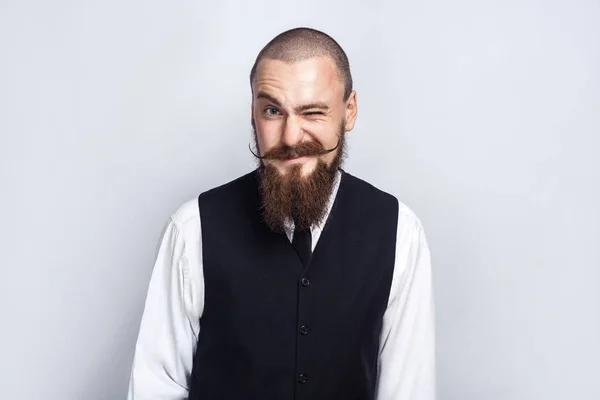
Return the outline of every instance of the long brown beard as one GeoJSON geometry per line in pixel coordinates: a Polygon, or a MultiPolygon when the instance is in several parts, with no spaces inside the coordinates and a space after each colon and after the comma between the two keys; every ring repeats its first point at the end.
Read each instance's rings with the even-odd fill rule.
{"type": "MultiPolygon", "coordinates": [[[[283,176],[274,165],[265,164],[259,160],[260,191],[264,221],[272,231],[282,232],[286,220],[292,219],[299,228],[308,228],[312,225],[322,221],[327,211],[330,196],[335,182],[336,174],[344,161],[346,153],[346,149],[343,124],[341,125],[339,136],[340,140],[339,147],[331,164],[327,165],[324,161],[319,160],[314,170],[306,176],[302,176],[301,165],[291,165],[283,176]]],[[[274,149],[278,154],[282,149],[274,149]]],[[[310,146],[316,146],[313,141],[310,146]]],[[[322,150],[322,146],[318,144],[322,150]]]]}

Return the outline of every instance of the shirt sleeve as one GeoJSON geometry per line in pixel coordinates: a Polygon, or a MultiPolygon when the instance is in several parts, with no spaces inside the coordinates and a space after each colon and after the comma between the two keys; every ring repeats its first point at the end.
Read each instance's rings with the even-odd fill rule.
{"type": "Polygon", "coordinates": [[[127,398],[129,400],[164,400],[187,399],[189,379],[191,373],[196,342],[195,324],[190,320],[189,287],[188,265],[185,244],[174,220],[170,219],[163,235],[151,276],[139,333],[136,345],[127,398]]]}
{"type": "Polygon", "coordinates": [[[379,374],[376,400],[436,400],[434,304],[430,254],[426,238],[420,222],[408,224],[409,229],[403,228],[407,225],[399,217],[399,224],[396,251],[396,261],[388,305],[384,318],[380,345],[379,374]]]}

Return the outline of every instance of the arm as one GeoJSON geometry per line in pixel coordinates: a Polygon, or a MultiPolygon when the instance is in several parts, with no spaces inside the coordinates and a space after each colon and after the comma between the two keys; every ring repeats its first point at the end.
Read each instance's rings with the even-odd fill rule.
{"type": "Polygon", "coordinates": [[[419,222],[407,223],[405,216],[400,216],[399,222],[396,252],[396,262],[388,306],[384,316],[380,350],[380,365],[377,395],[377,400],[435,400],[436,395],[435,380],[435,343],[434,310],[430,254],[423,228],[419,222]]]}
{"type": "Polygon", "coordinates": [[[190,319],[189,292],[190,281],[187,272],[188,265],[185,244],[176,224],[172,218],[168,224],[162,239],[150,281],[135,352],[129,385],[128,400],[187,399],[188,389],[188,380],[191,372],[198,331],[198,322],[190,319]]]}

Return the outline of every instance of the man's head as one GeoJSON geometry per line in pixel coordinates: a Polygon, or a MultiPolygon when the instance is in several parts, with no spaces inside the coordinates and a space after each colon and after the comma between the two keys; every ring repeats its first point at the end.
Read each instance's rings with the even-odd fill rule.
{"type": "Polygon", "coordinates": [[[357,111],[356,93],[352,89],[352,80],[347,57],[341,47],[327,34],[308,28],[297,28],[282,33],[269,42],[258,55],[250,76],[252,92],[252,122],[257,150],[260,158],[261,188],[266,221],[273,229],[280,230],[285,218],[291,218],[305,228],[318,221],[324,216],[336,173],[342,162],[345,150],[345,133],[354,127],[357,111]]]}

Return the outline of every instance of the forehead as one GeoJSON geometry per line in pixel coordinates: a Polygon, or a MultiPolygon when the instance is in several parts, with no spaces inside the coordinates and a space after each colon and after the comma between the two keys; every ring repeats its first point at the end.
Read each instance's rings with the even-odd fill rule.
{"type": "Polygon", "coordinates": [[[266,92],[282,102],[295,103],[314,101],[333,101],[342,99],[344,88],[342,80],[334,63],[329,57],[314,57],[305,60],[289,63],[280,60],[264,59],[259,62],[254,80],[253,87],[254,97],[260,92],[266,92]]]}

